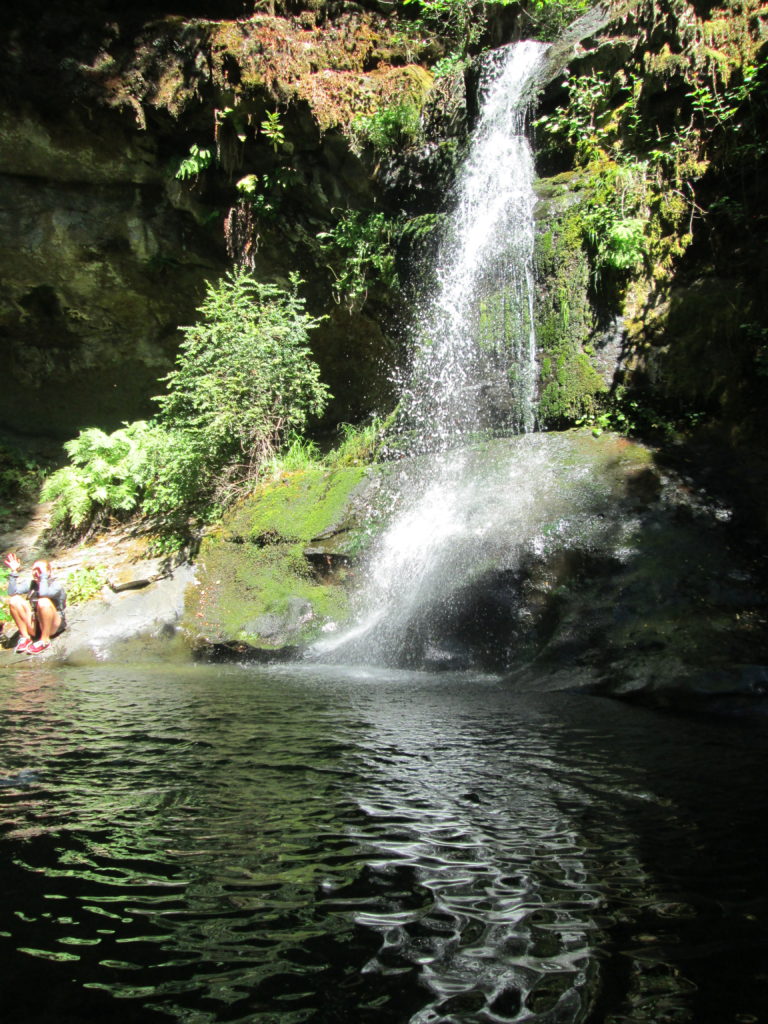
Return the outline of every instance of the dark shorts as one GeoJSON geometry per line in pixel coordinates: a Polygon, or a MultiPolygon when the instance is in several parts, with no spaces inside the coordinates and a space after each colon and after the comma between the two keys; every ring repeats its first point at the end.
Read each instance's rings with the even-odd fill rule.
{"type": "MultiPolygon", "coordinates": [[[[64,612],[57,609],[61,618],[60,624],[57,630],[51,635],[50,639],[53,640],[64,632],[67,627],[66,617],[64,612]]],[[[36,605],[32,607],[33,619],[35,626],[34,635],[33,639],[38,640],[40,635],[40,630],[37,619],[36,609],[36,605]]]]}

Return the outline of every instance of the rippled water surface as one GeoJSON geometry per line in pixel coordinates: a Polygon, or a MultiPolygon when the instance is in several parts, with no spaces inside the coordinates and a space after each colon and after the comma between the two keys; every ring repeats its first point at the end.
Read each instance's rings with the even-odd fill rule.
{"type": "Polygon", "coordinates": [[[763,825],[768,811],[767,724],[762,718],[684,719],[579,695],[515,695],[494,679],[309,668],[48,668],[28,663],[0,677],[0,996],[5,1024],[101,1020],[207,1022],[576,1022],[751,1022],[768,1020],[768,877],[763,825]]]}

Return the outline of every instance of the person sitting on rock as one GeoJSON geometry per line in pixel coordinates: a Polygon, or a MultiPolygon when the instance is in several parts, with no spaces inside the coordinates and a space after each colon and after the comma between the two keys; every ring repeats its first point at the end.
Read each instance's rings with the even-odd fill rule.
{"type": "Polygon", "coordinates": [[[10,613],[21,635],[15,649],[17,653],[40,654],[49,648],[51,641],[66,628],[65,610],[66,604],[66,593],[63,587],[53,576],[50,561],[38,560],[33,563],[31,580],[20,582],[18,576],[22,564],[15,553],[9,553],[4,561],[9,570],[8,589],[10,613]]]}

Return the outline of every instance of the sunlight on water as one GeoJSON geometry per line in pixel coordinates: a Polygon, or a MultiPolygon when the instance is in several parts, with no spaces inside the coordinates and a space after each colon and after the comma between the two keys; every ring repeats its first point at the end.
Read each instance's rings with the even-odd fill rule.
{"type": "Polygon", "coordinates": [[[196,1024],[332,1024],[341,1020],[374,1024],[658,1024],[663,1021],[716,1024],[759,1017],[768,990],[761,979],[768,946],[764,853],[753,832],[768,810],[764,728],[682,721],[582,696],[515,696],[491,678],[304,665],[257,672],[241,667],[188,667],[169,673],[126,667],[46,670],[27,664],[0,682],[0,881],[5,895],[0,913],[4,1024],[58,1024],[63,1020],[143,1024],[156,1018],[196,1024]]]}

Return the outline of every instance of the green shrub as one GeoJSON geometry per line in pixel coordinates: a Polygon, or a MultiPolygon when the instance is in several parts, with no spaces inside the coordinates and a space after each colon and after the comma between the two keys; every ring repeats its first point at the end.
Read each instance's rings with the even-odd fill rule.
{"type": "Polygon", "coordinates": [[[207,148],[200,148],[196,144],[192,144],[188,156],[180,161],[178,168],[175,173],[175,177],[180,180],[185,180],[196,177],[204,170],[210,166],[213,160],[213,154],[211,150],[207,148]]]}
{"type": "Polygon", "coordinates": [[[284,144],[285,140],[285,136],[284,127],[278,111],[267,112],[265,118],[260,125],[262,132],[268,140],[274,151],[277,152],[278,148],[284,144]]]}
{"type": "Polygon", "coordinates": [[[142,421],[135,421],[109,435],[97,428],[88,428],[63,446],[71,462],[46,479],[41,494],[43,500],[54,502],[51,519],[52,526],[68,525],[78,530],[109,516],[125,517],[138,509],[145,488],[150,478],[150,468],[154,451],[160,440],[159,426],[142,421]]]}
{"type": "Polygon", "coordinates": [[[345,211],[331,231],[318,233],[317,237],[323,251],[330,259],[328,266],[335,278],[333,289],[335,301],[348,307],[350,312],[360,309],[365,302],[371,281],[378,280],[390,289],[397,284],[394,243],[397,227],[380,212],[366,216],[354,211],[345,211]]]}
{"type": "Polygon", "coordinates": [[[588,239],[594,248],[597,269],[608,268],[619,271],[635,270],[641,265],[646,243],[644,233],[645,221],[637,217],[625,218],[612,216],[586,215],[588,239]]]}
{"type": "Polygon", "coordinates": [[[418,138],[420,131],[420,109],[415,103],[403,102],[382,108],[371,115],[364,115],[355,119],[352,124],[352,137],[357,146],[368,143],[378,152],[384,154],[393,152],[403,147],[410,145],[418,138]]]}
{"type": "Polygon", "coordinates": [[[447,77],[464,72],[468,64],[467,59],[455,51],[439,59],[431,69],[435,79],[447,77]]]}
{"type": "Polygon", "coordinates": [[[307,345],[309,332],[321,322],[304,311],[304,300],[298,297],[299,278],[293,274],[289,290],[257,281],[243,269],[226,274],[215,286],[209,285],[197,324],[183,328],[184,337],[177,359],[177,368],[166,377],[167,393],[156,398],[160,408],[159,420],[165,427],[185,433],[185,441],[194,445],[203,475],[229,464],[238,479],[254,478],[261,464],[278,450],[285,439],[304,428],[310,415],[321,415],[330,395],[307,345]]]}
{"type": "Polygon", "coordinates": [[[102,564],[93,566],[85,566],[72,570],[69,574],[65,584],[68,604],[78,604],[86,602],[97,596],[107,582],[106,569],[102,564]]]}
{"type": "Polygon", "coordinates": [[[298,277],[292,277],[289,290],[258,282],[244,270],[237,270],[209,287],[196,324],[185,328],[176,368],[165,378],[167,393],[156,397],[160,412],[154,421],[131,423],[110,435],[92,427],[64,445],[71,462],[51,476],[44,486],[43,497],[54,502],[51,524],[81,531],[110,517],[124,517],[140,512],[155,519],[157,527],[177,543],[188,532],[190,523],[210,521],[232,499],[244,482],[256,478],[264,464],[303,429],[311,415],[321,415],[329,395],[307,345],[308,334],[320,321],[307,313],[298,294],[298,277]]]}
{"type": "Polygon", "coordinates": [[[545,145],[566,143],[574,148],[579,162],[585,165],[611,143],[615,136],[616,126],[606,115],[612,81],[601,71],[582,76],[572,76],[562,84],[568,93],[568,100],[551,114],[539,117],[534,123],[541,133],[545,145]]]}
{"type": "Polygon", "coordinates": [[[607,163],[591,176],[585,195],[583,226],[593,265],[595,278],[599,279],[605,271],[614,271],[623,274],[640,269],[648,251],[649,241],[647,237],[649,190],[646,163],[638,161],[621,164],[607,163]]]}

